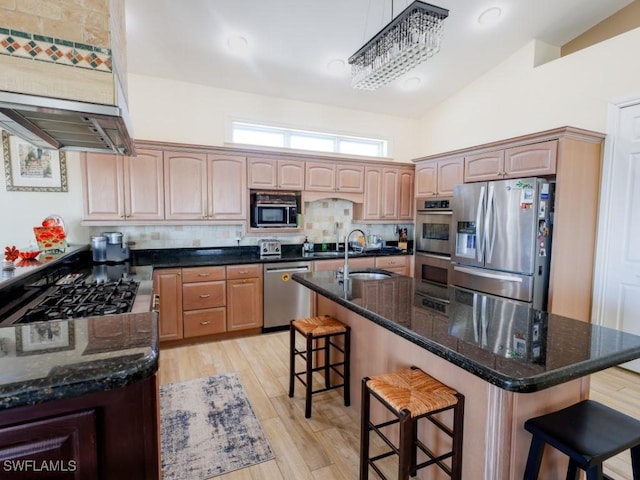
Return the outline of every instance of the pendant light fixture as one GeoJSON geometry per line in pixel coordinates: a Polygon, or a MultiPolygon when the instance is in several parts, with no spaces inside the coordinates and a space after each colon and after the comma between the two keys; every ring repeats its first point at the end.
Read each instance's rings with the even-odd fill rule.
{"type": "Polygon", "coordinates": [[[439,51],[442,37],[443,21],[448,17],[449,11],[445,9],[416,0],[411,4],[355,53],[349,59],[349,63],[352,67],[352,87],[365,90],[374,90],[387,84],[401,75],[410,70],[439,51]]]}

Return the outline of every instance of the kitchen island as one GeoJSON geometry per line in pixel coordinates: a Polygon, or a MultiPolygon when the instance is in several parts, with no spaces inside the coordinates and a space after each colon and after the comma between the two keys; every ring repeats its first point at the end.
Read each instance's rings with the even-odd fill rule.
{"type": "MultiPolygon", "coordinates": [[[[534,310],[522,305],[450,287],[442,292],[434,292],[431,287],[405,276],[394,275],[382,280],[349,280],[346,285],[334,272],[294,274],[293,279],[317,293],[317,314],[328,314],[352,326],[351,363],[351,390],[359,393],[361,378],[393,371],[414,364],[466,396],[463,457],[463,477],[490,480],[522,478],[531,436],[522,427],[527,418],[553,411],[586,398],[589,390],[589,374],[640,357],[640,337],[622,332],[534,310]]],[[[557,452],[548,450],[544,456],[542,478],[564,478],[567,458],[557,452]]],[[[360,395],[353,395],[352,404],[360,411],[360,395]]]]}

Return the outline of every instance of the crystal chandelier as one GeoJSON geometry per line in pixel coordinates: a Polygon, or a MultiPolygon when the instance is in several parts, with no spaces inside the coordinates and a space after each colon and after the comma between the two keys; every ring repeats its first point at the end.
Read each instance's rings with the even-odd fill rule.
{"type": "Polygon", "coordinates": [[[403,11],[348,59],[352,67],[352,87],[365,90],[374,90],[390,82],[419,64],[438,52],[440,48],[443,24],[444,19],[450,14],[448,10],[419,1],[414,1],[403,11]]]}

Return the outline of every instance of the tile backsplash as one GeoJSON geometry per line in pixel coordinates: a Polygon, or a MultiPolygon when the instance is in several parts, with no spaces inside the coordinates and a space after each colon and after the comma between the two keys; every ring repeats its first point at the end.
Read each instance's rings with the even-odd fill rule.
{"type": "Polygon", "coordinates": [[[119,231],[123,233],[125,242],[135,242],[134,249],[178,248],[256,245],[261,238],[276,238],[284,244],[301,244],[306,236],[312,243],[335,243],[338,234],[342,242],[344,235],[353,228],[360,228],[368,234],[375,234],[387,241],[394,241],[398,240],[397,227],[408,228],[409,239],[413,238],[414,227],[412,223],[384,224],[369,224],[353,220],[353,203],[345,200],[335,199],[327,199],[306,203],[303,227],[300,232],[279,234],[247,232],[244,224],[232,225],[159,225],[100,227],[91,227],[90,235],[98,235],[106,231],[119,231]]]}

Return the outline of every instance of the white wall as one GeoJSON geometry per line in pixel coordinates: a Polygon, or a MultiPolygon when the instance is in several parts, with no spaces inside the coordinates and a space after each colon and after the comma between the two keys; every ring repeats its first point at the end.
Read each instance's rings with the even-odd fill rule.
{"type": "MultiPolygon", "coordinates": [[[[394,160],[406,162],[417,156],[416,141],[418,127],[415,121],[402,118],[336,108],[328,106],[261,96],[132,74],[129,78],[129,102],[135,139],[139,139],[216,146],[224,145],[228,119],[234,118],[307,128],[383,137],[389,140],[394,160]]],[[[66,223],[70,243],[88,243],[91,233],[115,229],[111,227],[89,229],[79,225],[82,218],[82,186],[78,152],[67,152],[69,193],[55,193],[7,192],[4,181],[0,187],[0,248],[13,245],[19,248],[27,246],[33,238],[33,226],[38,226],[47,215],[59,214],[66,223]]],[[[213,239],[210,232],[203,236],[201,226],[179,230],[174,227],[159,226],[151,229],[154,235],[172,239],[179,235],[179,243],[225,245],[234,242],[236,227],[222,228],[222,235],[213,239]],[[190,239],[184,239],[184,235],[191,235],[190,239]]],[[[127,227],[128,239],[148,240],[149,227],[127,227]]]]}
{"type": "Polygon", "coordinates": [[[567,56],[534,68],[535,42],[529,44],[461,91],[429,112],[421,119],[420,156],[425,156],[567,125],[605,133],[607,103],[616,98],[640,95],[640,66],[636,53],[640,47],[640,28],[567,56]]]}
{"type": "MultiPolygon", "coordinates": [[[[5,181],[0,184],[0,255],[4,261],[4,247],[15,245],[18,249],[28,246],[31,241],[35,242],[33,231],[33,226],[40,226],[42,221],[49,215],[53,214],[60,215],[63,219],[67,228],[68,240],[72,243],[89,243],[89,229],[79,226],[82,214],[82,187],[79,157],[78,152],[66,152],[68,187],[68,192],[7,192],[5,181]]],[[[4,160],[4,151],[1,156],[4,160]]]]}
{"type": "Polygon", "coordinates": [[[152,77],[130,74],[128,78],[129,84],[129,100],[135,138],[139,139],[218,146],[222,146],[228,139],[224,136],[231,118],[282,126],[384,138],[389,141],[389,155],[394,161],[407,162],[416,157],[418,152],[416,138],[418,127],[416,120],[284,99],[257,95],[152,77]]]}

